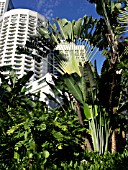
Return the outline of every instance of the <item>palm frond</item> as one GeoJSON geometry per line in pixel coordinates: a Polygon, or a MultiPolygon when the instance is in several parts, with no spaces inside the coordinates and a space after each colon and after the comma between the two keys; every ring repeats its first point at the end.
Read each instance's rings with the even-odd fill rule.
{"type": "Polygon", "coordinates": [[[76,73],[80,76],[82,76],[81,70],[81,66],[83,68],[85,64],[85,63],[90,62],[94,58],[98,51],[98,48],[91,46],[90,42],[86,40],[81,43],[80,42],[77,46],[76,44],[72,42],[71,43],[65,42],[63,45],[63,43],[57,46],[56,50],[57,49],[60,53],[58,56],[59,59],[61,54],[64,58],[65,56],[65,60],[60,60],[58,63],[59,68],[58,70],[61,74],[66,73],[70,74],[75,73],[76,73]]]}
{"type": "Polygon", "coordinates": [[[128,2],[127,0],[125,7],[120,9],[119,13],[120,11],[120,13],[118,18],[119,22],[121,25],[121,27],[125,29],[126,30],[124,30],[120,33],[123,33],[128,32],[128,2]]]}

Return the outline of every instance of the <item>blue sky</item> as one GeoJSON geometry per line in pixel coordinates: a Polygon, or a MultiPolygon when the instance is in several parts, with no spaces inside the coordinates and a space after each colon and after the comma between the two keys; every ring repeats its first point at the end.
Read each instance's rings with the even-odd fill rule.
{"type": "Polygon", "coordinates": [[[49,18],[49,19],[58,17],[63,18],[65,17],[66,18],[69,20],[75,19],[75,20],[79,18],[84,16],[85,14],[95,16],[93,17],[98,17],[95,10],[95,6],[90,4],[90,3],[85,0],[12,0],[15,7],[20,8],[27,8],[38,12],[44,15],[49,18]]]}
{"type": "MultiPolygon", "coordinates": [[[[12,0],[13,3],[15,8],[25,8],[30,9],[36,11],[45,16],[50,20],[53,18],[59,17],[60,18],[65,18],[71,21],[71,20],[75,19],[76,20],[79,18],[83,17],[85,15],[92,16],[95,18],[99,18],[95,10],[95,6],[91,4],[85,0],[12,0]]],[[[100,69],[102,65],[104,59],[105,58],[101,56],[100,51],[96,56],[97,61],[98,71],[100,74],[100,69]]]]}

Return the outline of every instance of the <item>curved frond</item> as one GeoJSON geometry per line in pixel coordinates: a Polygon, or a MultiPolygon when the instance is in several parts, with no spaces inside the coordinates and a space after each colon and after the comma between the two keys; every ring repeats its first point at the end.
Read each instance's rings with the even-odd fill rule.
{"type": "Polygon", "coordinates": [[[128,32],[128,2],[127,0],[125,7],[121,9],[120,8],[120,13],[118,18],[120,25],[121,23],[122,28],[126,29],[122,31],[122,33],[127,32],[128,32]]]}

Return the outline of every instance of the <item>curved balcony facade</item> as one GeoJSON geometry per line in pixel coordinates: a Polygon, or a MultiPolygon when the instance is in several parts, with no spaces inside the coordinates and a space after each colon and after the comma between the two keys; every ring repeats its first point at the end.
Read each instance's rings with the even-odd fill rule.
{"type": "Polygon", "coordinates": [[[46,62],[42,61],[43,62],[38,63],[30,56],[23,54],[18,54],[16,53],[17,49],[18,46],[22,46],[21,47],[25,45],[28,38],[30,36],[34,35],[38,33],[38,29],[41,25],[46,26],[47,24],[47,19],[43,16],[34,11],[26,9],[14,9],[9,11],[5,12],[1,18],[0,25],[1,25],[0,30],[0,66],[5,66],[11,64],[14,69],[15,71],[16,69],[16,74],[20,77],[27,73],[30,70],[34,72],[33,78],[31,78],[31,82],[30,83],[42,77],[48,72],[47,61],[47,55],[46,58],[46,62]]]}

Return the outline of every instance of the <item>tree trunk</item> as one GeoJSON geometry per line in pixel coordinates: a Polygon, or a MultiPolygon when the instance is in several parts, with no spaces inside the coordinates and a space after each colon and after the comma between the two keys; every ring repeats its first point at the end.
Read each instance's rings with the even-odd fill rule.
{"type": "MultiPolygon", "coordinates": [[[[107,32],[106,37],[107,38],[110,49],[111,55],[110,59],[110,63],[112,71],[113,76],[111,84],[110,94],[109,99],[109,108],[110,116],[114,116],[112,115],[116,113],[115,112],[114,107],[115,107],[114,102],[113,100],[115,99],[114,92],[115,87],[117,86],[116,75],[116,69],[117,69],[116,67],[119,61],[119,57],[118,40],[117,41],[116,36],[114,32],[113,28],[110,22],[107,11],[107,2],[106,4],[104,0],[101,0],[102,5],[103,9],[103,14],[105,22],[107,28],[107,32]]],[[[115,129],[112,134],[111,143],[112,141],[111,146],[111,152],[113,153],[117,151],[116,132],[117,134],[118,130],[119,129],[115,129]]]]}
{"type": "Polygon", "coordinates": [[[84,139],[85,143],[85,150],[87,147],[88,152],[91,152],[92,150],[92,148],[89,140],[86,136],[84,139]]]}
{"type": "Polygon", "coordinates": [[[111,152],[114,153],[117,151],[116,137],[116,131],[114,130],[112,134],[111,148],[111,152]]]}
{"type": "Polygon", "coordinates": [[[78,102],[76,101],[75,100],[74,104],[76,108],[79,120],[81,126],[83,127],[84,126],[83,117],[82,115],[80,106],[78,102]]]}
{"type": "MultiPolygon", "coordinates": [[[[78,102],[74,99],[74,105],[76,108],[79,120],[81,126],[84,127],[83,117],[81,112],[81,108],[78,102]]],[[[84,150],[87,149],[90,153],[92,150],[92,148],[89,140],[87,136],[84,137],[84,142],[85,144],[81,146],[83,150],[84,148],[84,150]]]]}

